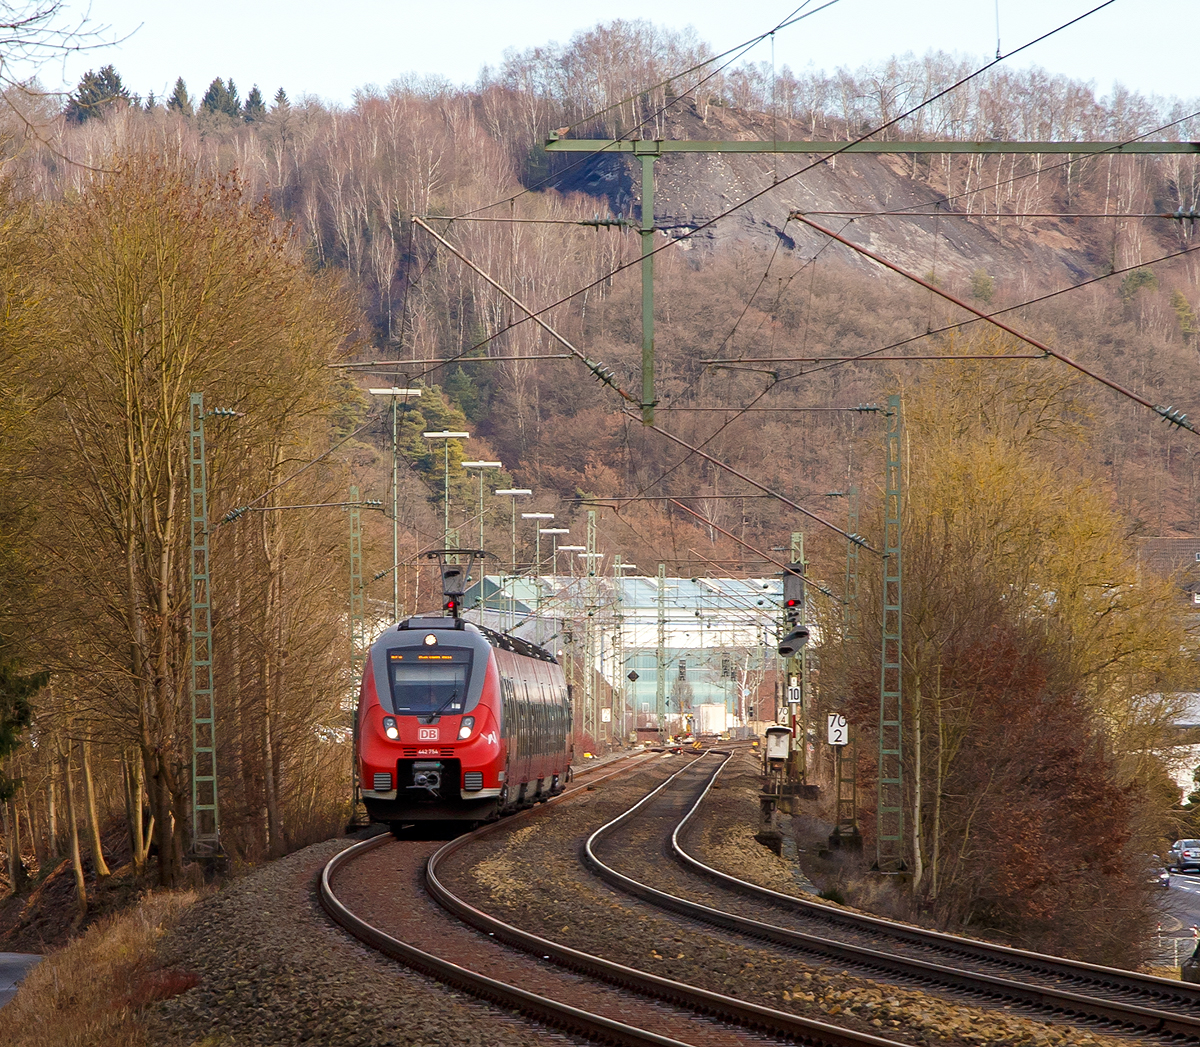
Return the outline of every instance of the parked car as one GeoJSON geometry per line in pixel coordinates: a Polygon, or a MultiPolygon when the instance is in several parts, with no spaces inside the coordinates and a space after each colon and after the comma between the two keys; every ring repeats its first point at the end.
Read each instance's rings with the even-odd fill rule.
{"type": "Polygon", "coordinates": [[[1168,851],[1167,856],[1167,867],[1177,872],[1183,872],[1191,870],[1200,871],[1200,839],[1182,839],[1176,841],[1168,851]]]}
{"type": "Polygon", "coordinates": [[[1145,856],[1146,866],[1145,883],[1149,886],[1165,890],[1170,888],[1170,871],[1165,868],[1162,860],[1157,854],[1145,856]]]}

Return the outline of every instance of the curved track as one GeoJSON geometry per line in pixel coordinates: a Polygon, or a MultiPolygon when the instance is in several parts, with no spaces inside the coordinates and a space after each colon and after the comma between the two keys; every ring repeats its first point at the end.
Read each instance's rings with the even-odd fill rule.
{"type": "MultiPolygon", "coordinates": [[[[1037,1010],[1049,1018],[1065,1016],[1115,1030],[1133,1030],[1169,1043],[1200,1042],[1200,986],[1023,951],[894,923],[774,892],[728,875],[698,861],[679,842],[722,767],[702,758],[683,768],[635,806],[594,833],[585,846],[586,860],[605,881],[647,902],[722,928],[860,969],[869,976],[885,975],[926,987],[940,987],[1037,1010]],[[689,876],[671,878],[677,886],[672,892],[650,886],[647,856],[665,853],[681,864],[689,876]]],[[[665,873],[660,862],[652,867],[654,881],[662,885],[665,873]]]]}
{"type": "MultiPolygon", "coordinates": [[[[584,847],[585,862],[608,882],[650,904],[755,939],[829,960],[862,973],[1005,1006],[1044,1020],[1067,1020],[1168,1043],[1200,1042],[1200,991],[1186,984],[1008,948],[898,924],[767,890],[711,868],[684,848],[687,829],[724,764],[705,754],[674,774],[626,812],[594,832],[584,847]],[[664,869],[662,854],[675,860],[664,869]]],[[[816,1045],[886,1045],[893,1042],[687,985],[570,948],[500,921],[459,898],[439,876],[439,864],[464,847],[520,825],[510,818],[449,842],[428,858],[423,879],[414,873],[413,891],[401,890],[406,906],[433,901],[462,921],[452,934],[444,924],[419,947],[402,928],[398,935],[353,912],[334,895],[333,880],[338,871],[373,851],[389,854],[386,837],[353,847],[332,861],[322,877],[321,900],[334,919],[370,945],[440,980],[555,1027],[601,1041],[624,1044],[801,1042],[816,1045]],[[470,941],[451,948],[449,939],[463,933],[470,941]],[[487,939],[464,929],[463,923],[480,930],[487,939]],[[513,946],[527,955],[519,957],[501,945],[513,946]]],[[[595,773],[571,791],[596,787],[595,773]]]]}
{"type": "MultiPolygon", "coordinates": [[[[406,848],[385,835],[356,845],[335,857],[322,873],[319,891],[322,904],[333,919],[368,945],[438,980],[559,1029],[602,1042],[635,1045],[740,1045],[775,1044],[783,1040],[821,1047],[900,1047],[893,1041],[780,1012],[648,974],[550,942],[492,918],[455,897],[437,878],[437,862],[466,844],[513,827],[512,818],[451,841],[429,859],[424,880],[430,896],[464,922],[486,933],[485,939],[444,916],[436,926],[426,909],[433,904],[419,891],[399,882],[404,914],[362,915],[339,898],[341,875],[355,863],[392,858],[392,868],[377,870],[373,883],[381,873],[395,877],[406,848]],[[515,945],[523,952],[516,954],[499,943],[515,945]]],[[[578,788],[595,786],[597,778],[591,779],[554,802],[565,800],[578,788]]],[[[364,898],[354,908],[371,907],[364,898]]]]}

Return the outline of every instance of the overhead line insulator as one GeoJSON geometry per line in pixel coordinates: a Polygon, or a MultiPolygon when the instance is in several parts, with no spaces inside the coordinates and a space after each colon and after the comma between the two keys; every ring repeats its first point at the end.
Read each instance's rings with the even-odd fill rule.
{"type": "Polygon", "coordinates": [[[1196,428],[1190,423],[1185,413],[1171,406],[1164,407],[1155,405],[1154,409],[1167,423],[1193,432],[1197,432],[1196,428]]]}

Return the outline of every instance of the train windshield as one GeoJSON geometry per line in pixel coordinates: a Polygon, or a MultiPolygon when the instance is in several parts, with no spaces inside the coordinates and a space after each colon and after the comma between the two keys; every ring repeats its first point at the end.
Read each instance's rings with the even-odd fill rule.
{"type": "Polygon", "coordinates": [[[471,650],[439,647],[434,651],[408,648],[388,651],[388,670],[394,712],[398,715],[430,715],[439,714],[456,715],[464,712],[472,658],[471,650]]]}

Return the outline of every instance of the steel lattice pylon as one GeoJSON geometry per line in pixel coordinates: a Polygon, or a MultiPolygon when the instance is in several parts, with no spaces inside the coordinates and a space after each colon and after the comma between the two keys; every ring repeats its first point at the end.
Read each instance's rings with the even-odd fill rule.
{"type": "Polygon", "coordinates": [[[365,649],[364,596],[362,580],[362,529],[358,486],[351,486],[349,497],[350,543],[350,659],[352,680],[360,681],[365,663],[365,649]]]}
{"type": "Polygon", "coordinates": [[[658,571],[657,614],[658,612],[656,659],[656,723],[660,736],[666,736],[666,726],[664,718],[665,702],[665,669],[666,625],[665,590],[666,586],[665,563],[658,563],[658,571]]]}
{"type": "MultiPolygon", "coordinates": [[[[794,783],[807,784],[807,725],[810,702],[807,647],[785,659],[786,678],[789,684],[799,684],[800,703],[788,702],[788,720],[792,730],[793,742],[789,760],[789,776],[794,783]]],[[[802,532],[792,532],[790,549],[791,565],[799,564],[801,573],[805,573],[807,566],[804,549],[804,536],[802,532]]],[[[795,625],[806,626],[806,609],[807,595],[797,610],[795,625]]],[[[780,635],[787,631],[789,625],[785,622],[780,635]]]]}
{"type": "Polygon", "coordinates": [[[203,393],[191,393],[190,398],[190,428],[189,441],[191,633],[192,777],[192,846],[194,854],[216,853],[220,850],[215,735],[215,700],[213,674],[211,597],[209,557],[203,393]]]}
{"type": "Polygon", "coordinates": [[[837,822],[833,836],[848,840],[858,836],[857,817],[857,763],[853,738],[844,745],[835,747],[836,816],[837,822]]]}
{"type": "Polygon", "coordinates": [[[619,742],[623,745],[628,741],[625,712],[626,706],[626,671],[624,648],[624,617],[622,613],[623,597],[623,580],[621,556],[617,554],[613,560],[614,576],[614,598],[615,608],[613,640],[613,668],[612,677],[614,681],[612,699],[614,705],[612,731],[618,735],[619,742]]]}
{"type": "MultiPolygon", "coordinates": [[[[365,666],[366,639],[364,617],[364,594],[362,580],[362,530],[358,486],[350,486],[349,493],[350,554],[350,648],[351,688],[357,687],[361,682],[365,666]]],[[[349,712],[352,734],[354,738],[354,753],[352,759],[352,799],[350,824],[357,828],[361,802],[361,785],[358,772],[358,737],[357,708],[352,706],[349,712]]]]}
{"type": "Polygon", "coordinates": [[[595,629],[595,616],[597,608],[596,543],[596,514],[594,510],[588,510],[587,520],[585,596],[584,648],[583,703],[584,707],[583,728],[585,735],[589,737],[593,746],[600,746],[595,681],[596,672],[595,629]]]}
{"type": "Polygon", "coordinates": [[[885,420],[885,554],[883,562],[883,595],[876,844],[876,863],[880,871],[898,871],[904,867],[902,686],[902,564],[901,551],[902,477],[901,464],[903,431],[900,396],[890,395],[885,420]]]}

